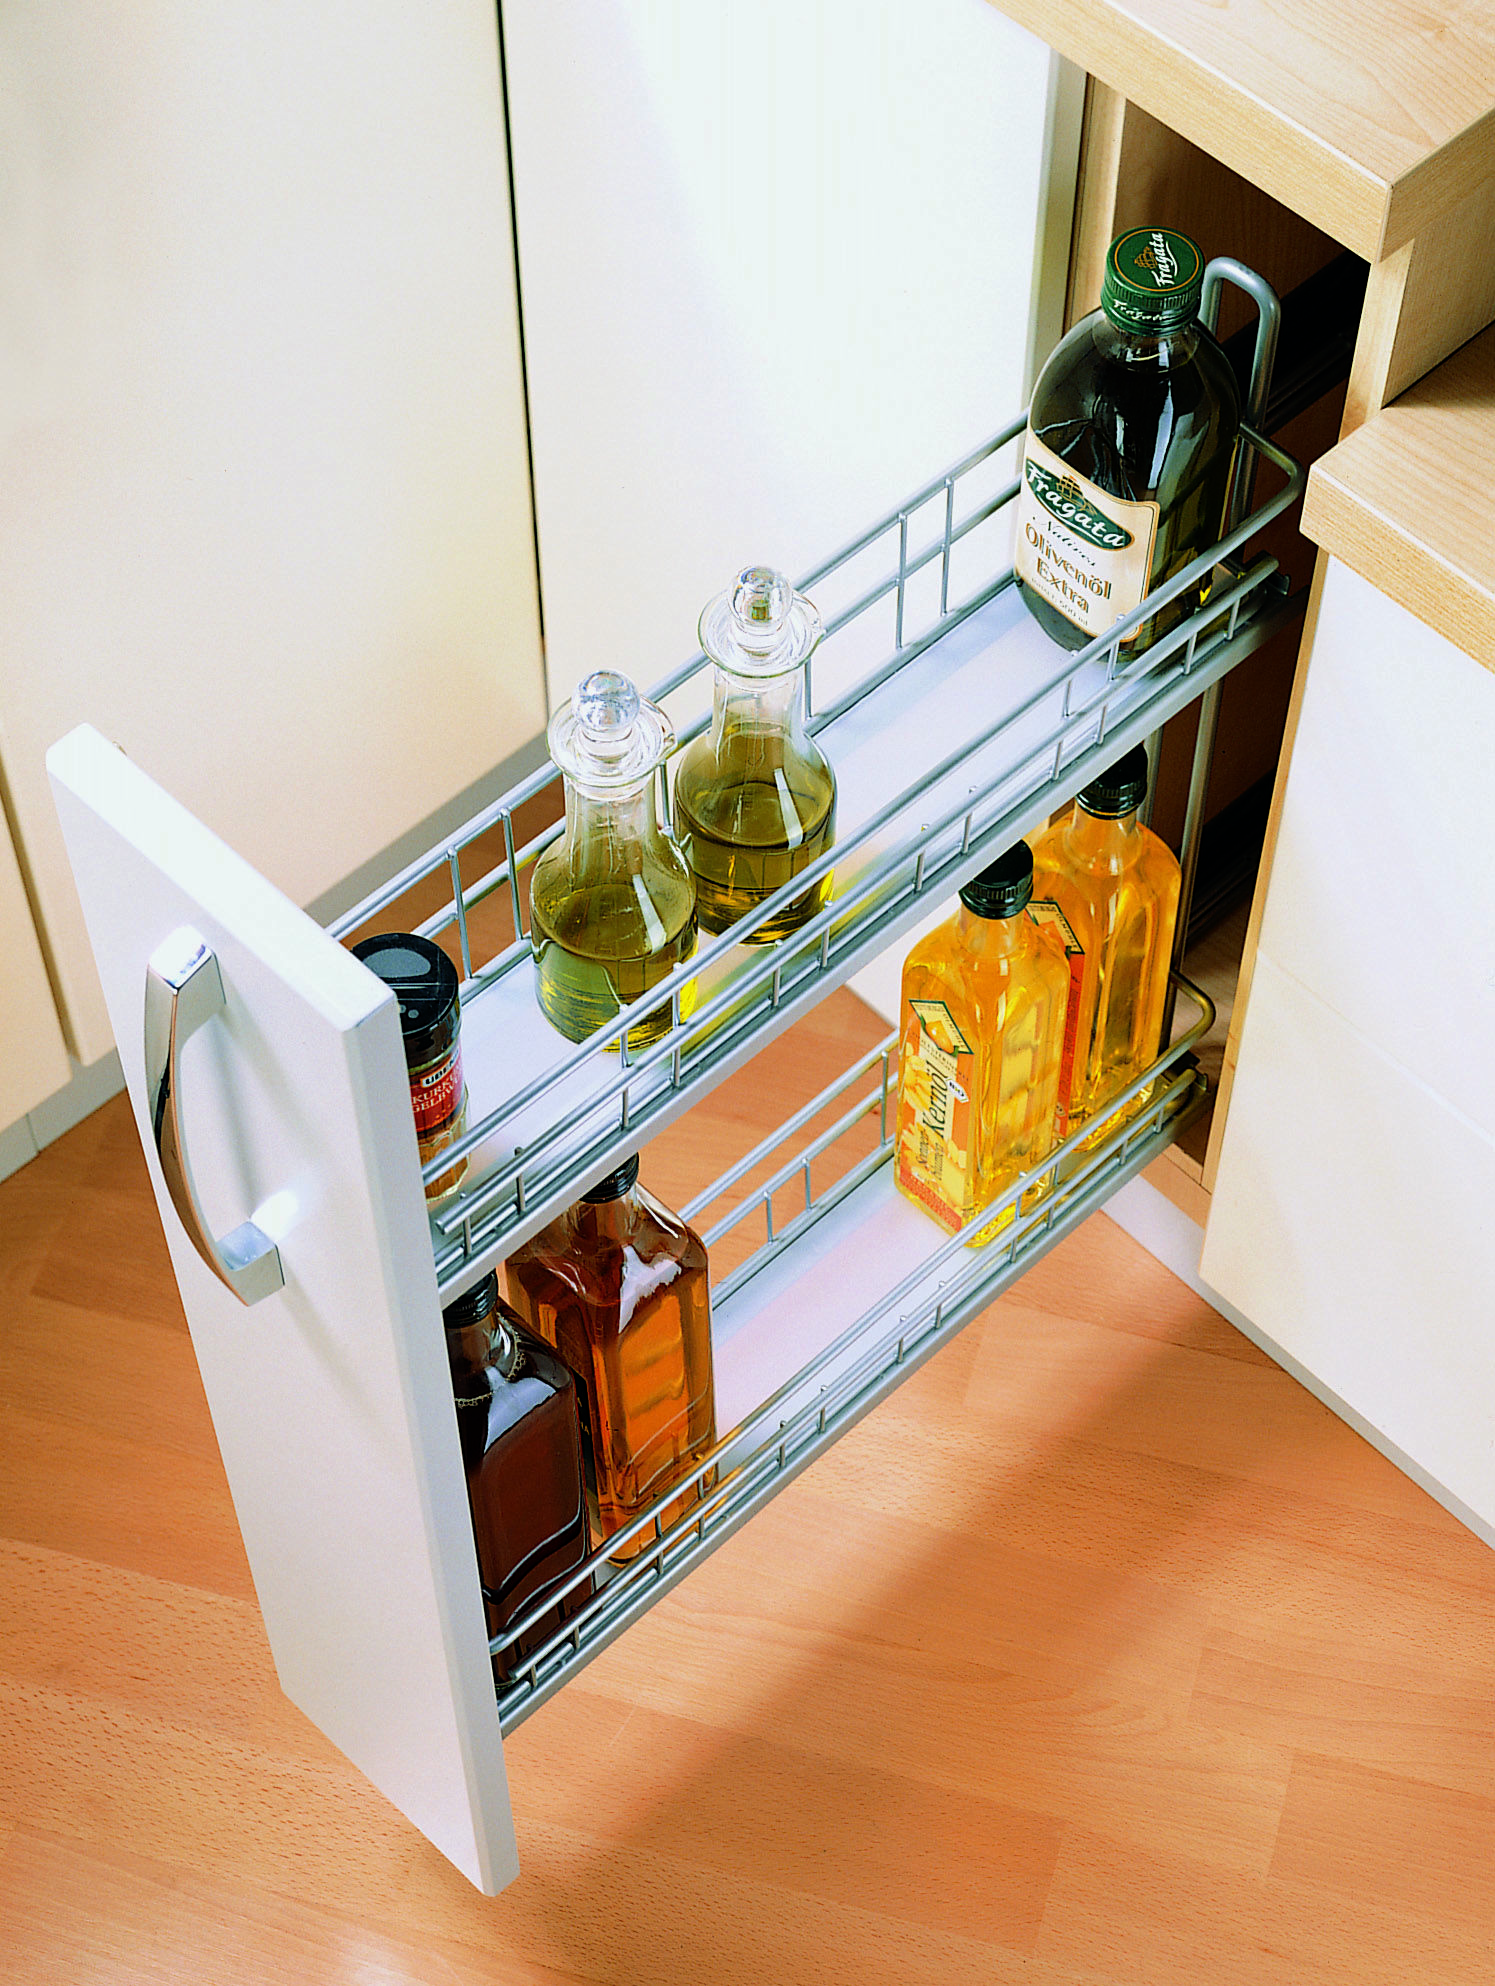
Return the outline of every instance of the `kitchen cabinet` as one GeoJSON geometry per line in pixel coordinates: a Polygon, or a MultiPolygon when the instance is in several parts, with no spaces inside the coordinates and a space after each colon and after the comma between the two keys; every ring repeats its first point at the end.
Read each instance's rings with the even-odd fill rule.
{"type": "MultiPolygon", "coordinates": [[[[1024,1208],[991,1246],[970,1252],[898,1197],[890,1182],[890,1045],[862,1060],[702,1195],[738,1199],[725,1225],[767,1212],[766,1240],[714,1290],[718,1426],[704,1495],[675,1523],[637,1519],[642,1550],[622,1571],[595,1555],[598,1590],[495,1696],[438,1310],[594,1182],[1058,804],[1270,636],[1288,613],[1268,559],[1251,565],[1128,667],[1104,653],[1059,651],[1025,611],[1011,583],[1012,457],[1020,419],[821,569],[820,598],[852,597],[817,661],[816,724],[840,780],[835,898],[800,933],[753,952],[730,936],[706,945],[642,1006],[696,985],[699,1001],[649,1050],[618,1053],[628,1016],[573,1047],[541,1018],[523,926],[526,875],[546,834],[519,848],[515,822],[555,775],[539,773],[323,932],[102,737],[82,726],[49,755],[54,784],[149,1165],[277,1665],[286,1690],[479,1886],[497,1890],[516,1872],[498,1739],[513,1727],[1170,1139],[1203,1099],[1186,1054],[1209,1008],[1135,1087],[1140,1110],[1085,1154],[1075,1133],[1065,1190],[1024,1208]],[[435,1170],[468,1151],[470,1172],[453,1204],[426,1212],[393,997],[336,940],[398,915],[412,886],[449,875],[453,896],[421,928],[454,944],[461,960],[471,1127],[435,1170]],[[839,1134],[876,1120],[880,1135],[828,1182],[814,1170],[834,1140],[810,1129],[830,1112],[839,1134]],[[773,1177],[804,1194],[801,1210],[776,1222],[772,1185],[735,1190],[772,1151],[773,1177]],[[493,946],[479,928],[509,901],[517,914],[493,946]]],[[[698,657],[660,691],[701,696],[710,672],[698,657]]],[[[1289,481],[1237,538],[1295,497],[1293,465],[1262,443],[1289,481]]]]}
{"type": "MultiPolygon", "coordinates": [[[[220,957],[228,1014],[186,1049],[188,1135],[205,1155],[197,1188],[213,1234],[252,1219],[281,1253],[287,1284],[247,1316],[191,1244],[157,1166],[153,1178],[214,1401],[249,1403],[223,1442],[286,1686],[481,1887],[498,1888],[514,1871],[494,1702],[439,1345],[439,1300],[457,1292],[710,1078],[683,1038],[637,1069],[583,1054],[564,1063],[516,1018],[527,1010],[495,974],[471,1009],[480,1110],[508,1099],[517,1119],[484,1138],[471,1201],[426,1226],[392,1013],[350,974],[341,950],[93,736],[73,737],[53,762],[123,1044],[140,1042],[139,1005],[153,947],[188,926],[220,957]],[[269,980],[271,959],[301,1006],[255,1011],[248,994],[269,980]],[[339,1248],[355,1277],[345,1292],[330,1279],[339,1248]],[[319,1133],[332,1141],[336,1158],[314,1158],[319,1133]]],[[[780,1439],[756,1442],[723,1488],[724,1532],[990,1297],[1001,1278],[902,1252],[907,1235],[872,1172],[852,1173],[845,1194],[770,1241],[759,1271],[724,1297],[723,1362],[742,1412],[779,1416],[780,1439]],[[817,1366],[800,1381],[771,1334],[791,1302],[795,1254],[819,1294],[817,1366]],[[883,1336],[842,1340],[869,1315],[883,1336]]],[[[1239,632],[1262,651],[1291,616],[1258,598],[1242,627],[1200,647],[1198,676],[1172,678],[1158,698],[1081,705],[1097,731],[1060,735],[1052,772],[1035,782],[1022,754],[967,784],[965,794],[891,846],[875,838],[877,751],[852,676],[822,683],[860,768],[863,798],[836,866],[854,886],[900,885],[859,933],[825,926],[823,959],[765,960],[760,984],[722,980],[720,1065],[750,1055],[753,1035],[729,1017],[738,994],[770,1004],[774,1029],[856,965],[873,942],[903,938],[923,892],[974,870],[1004,836],[1032,827],[1105,760],[1194,698],[1239,632]]],[[[947,713],[938,696],[1001,645],[1004,667],[987,675],[1041,705],[1049,687],[1017,670],[1011,595],[992,590],[920,674],[888,679],[896,722],[884,731],[937,784],[928,738],[947,713]]],[[[1210,186],[1242,232],[1217,231],[1250,262],[1258,238],[1284,270],[1313,268],[1331,252],[1338,210],[1285,206],[1198,151],[1178,198],[1210,186]]],[[[1087,234],[1117,215],[1129,146],[1176,158],[1180,133],[1132,114],[1120,70],[1110,88],[1110,150],[1092,144],[1082,181],[1073,302],[1083,304],[1087,234]]],[[[1139,1132],[1102,1156],[1075,1218],[1165,1141],[1199,1104],[1193,1077],[1169,1074],[1139,1132]]],[[[941,566],[937,520],[930,563],[909,531],[895,557],[898,612],[941,566]]],[[[622,1631],[640,1595],[622,1582],[587,1624],[591,1647],[622,1631]]],[[[1383,356],[1404,353],[1384,269],[1366,320],[1383,356]]],[[[705,1530],[657,1553],[661,1587],[715,1541],[705,1530]]],[[[143,1051],[123,1051],[149,1152],[143,1051]]],[[[1414,234],[1378,257],[1377,269],[1435,230],[1425,187],[1414,234]]],[[[1457,205],[1479,197],[1456,176],[1434,180],[1457,205]]],[[[498,893],[519,867],[509,849],[499,855],[498,893]]],[[[604,601],[635,598],[640,565],[604,601]]],[[[887,1056],[872,1069],[874,1111],[887,1083],[887,1056]]],[[[514,1717],[552,1685],[537,1672],[514,1717]]],[[[965,694],[964,747],[979,754],[965,694]]]]}
{"type": "Polygon", "coordinates": [[[1495,904],[1486,857],[1495,823],[1488,769],[1495,738],[1495,653],[1487,608],[1495,524],[1484,471],[1495,420],[1495,331],[1486,331],[1315,465],[1304,514],[1328,551],[1286,781],[1201,1268],[1203,1277],[1485,1536],[1495,1535],[1495,1485],[1489,1429],[1495,1386],[1489,1332],[1491,1272],[1483,1198],[1495,1163],[1495,1074],[1487,1016],[1495,972],[1495,904]]]}
{"type": "Polygon", "coordinates": [[[75,17],[23,4],[0,20],[0,150],[10,191],[0,229],[6,284],[5,585],[0,603],[0,723],[7,799],[44,928],[67,1039],[81,1063],[106,1054],[111,1036],[44,773],[45,749],[85,716],[164,777],[298,902],[315,899],[499,766],[542,729],[545,712],[496,23],[482,0],[349,10],[325,0],[288,10],[153,0],[75,17]]]}

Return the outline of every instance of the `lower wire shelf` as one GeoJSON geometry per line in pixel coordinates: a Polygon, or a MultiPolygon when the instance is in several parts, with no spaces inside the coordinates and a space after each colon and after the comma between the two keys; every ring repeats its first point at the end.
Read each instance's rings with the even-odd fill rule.
{"type": "Polygon", "coordinates": [[[1191,1053],[1215,1020],[1208,995],[1175,972],[1174,983],[1198,1016],[1117,1100],[1106,1126],[1085,1125],[981,1212],[965,1229],[930,1246],[934,1225],[896,1190],[892,1172],[897,1036],[879,1045],[720,1177],[684,1211],[692,1220],[843,1099],[853,1097],[833,1122],[784,1160],[705,1235],[709,1244],[761,1211],[766,1240],[712,1295],[718,1417],[731,1427],[693,1472],[601,1546],[489,1647],[496,1657],[533,1638],[560,1603],[591,1592],[568,1620],[530,1653],[498,1693],[503,1732],[513,1730],[909,1375],[1175,1139],[1204,1110],[1208,1086],[1191,1053]],[[812,1181],[815,1163],[875,1114],[879,1141],[817,1195],[812,1181]],[[804,1207],[776,1231],[773,1196],[800,1177],[804,1207]],[[694,1483],[701,1495],[690,1509],[667,1525],[664,1515],[694,1483]],[[1010,1223],[980,1248],[967,1245],[1009,1209],[1010,1223]],[[1057,1179],[1045,1197],[1025,1211],[1021,1203],[1042,1183],[1057,1179]],[[631,1543],[638,1555],[619,1566],[608,1555],[631,1543]],[[870,1094],[853,1094],[870,1077],[870,1094]]]}

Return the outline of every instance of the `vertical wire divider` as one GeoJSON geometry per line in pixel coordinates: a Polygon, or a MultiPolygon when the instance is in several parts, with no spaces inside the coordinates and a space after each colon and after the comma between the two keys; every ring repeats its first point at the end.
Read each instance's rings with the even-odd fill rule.
{"type": "Polygon", "coordinates": [[[1204,812],[1220,702],[1220,683],[1216,680],[1201,696],[1180,853],[1180,889],[1170,964],[1171,970],[1164,1006],[1160,1039],[1166,1044],[1171,1036],[1177,991],[1172,975],[1181,972],[1188,944],[1188,928],[1204,823],[1204,812]]]}
{"type": "Polygon", "coordinates": [[[465,985],[473,978],[472,958],[458,847],[454,844],[449,851],[448,857],[462,966],[462,980],[465,985]]]}
{"type": "Polygon", "coordinates": [[[905,509],[899,511],[899,558],[896,589],[895,628],[895,650],[901,651],[904,645],[905,594],[908,575],[908,543],[909,511],[905,509]]]}
{"type": "Polygon", "coordinates": [[[947,614],[953,540],[954,518],[955,480],[954,475],[947,475],[944,480],[945,500],[945,513],[942,542],[940,605],[939,613],[942,620],[947,614]]]}
{"type": "Polygon", "coordinates": [[[519,889],[517,860],[512,810],[505,806],[501,815],[513,917],[516,939],[521,939],[527,936],[523,920],[522,905],[519,889]]]}

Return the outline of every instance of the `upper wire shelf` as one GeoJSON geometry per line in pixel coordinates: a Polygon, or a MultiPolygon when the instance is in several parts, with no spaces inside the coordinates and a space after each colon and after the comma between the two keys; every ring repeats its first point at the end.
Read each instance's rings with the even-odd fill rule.
{"type": "MultiPolygon", "coordinates": [[[[1105,634],[1072,654],[1049,641],[1020,602],[1011,565],[1014,447],[1026,424],[1020,416],[796,583],[817,597],[828,631],[813,660],[810,724],[838,775],[838,844],[579,1046],[564,1040],[541,1015],[534,993],[524,876],[560,829],[557,823],[519,844],[516,813],[560,781],[554,766],[543,767],[334,922],[333,936],[349,936],[415,886],[445,871],[450,900],[416,928],[430,938],[454,931],[460,962],[471,1128],[424,1170],[428,1181],[470,1154],[467,1181],[432,1217],[433,1254],[443,1301],[475,1280],[609,1168],[880,951],[955,888],[1263,642],[1291,612],[1273,558],[1242,565],[1233,555],[1301,496],[1303,471],[1252,427],[1241,429],[1251,475],[1261,461],[1280,473],[1281,487],[1105,634]],[[835,894],[814,918],[775,945],[746,949],[739,939],[832,870],[835,894]],[[473,912],[504,892],[516,936],[491,959],[474,956],[473,912]],[[1205,585],[1208,599],[1135,657],[1127,640],[1162,608],[1205,585]],[[626,1032],[669,1001],[674,1025],[647,1050],[629,1051],[626,1032]],[[463,855],[496,833],[504,857],[466,879],[463,855]],[[695,1009],[682,1019],[679,996],[694,981],[695,1009]]],[[[655,700],[672,699],[681,746],[709,722],[710,661],[699,652],[648,691],[655,700]]]]}

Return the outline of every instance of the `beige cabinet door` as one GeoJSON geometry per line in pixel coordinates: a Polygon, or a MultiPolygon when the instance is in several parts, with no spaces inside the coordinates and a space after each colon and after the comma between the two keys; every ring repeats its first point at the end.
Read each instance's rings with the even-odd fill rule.
{"type": "Polygon", "coordinates": [[[14,1123],[69,1080],[70,1067],[54,1001],[12,840],[0,815],[0,1130],[14,1123]]]}
{"type": "Polygon", "coordinates": [[[331,0],[266,11],[249,0],[143,0],[127,8],[10,7],[0,18],[0,154],[7,189],[0,224],[6,295],[0,474],[7,492],[0,636],[4,768],[79,1059],[93,1061],[112,1041],[43,770],[44,751],[78,721],[92,721],[301,904],[325,892],[537,736],[545,717],[495,10],[489,0],[372,0],[355,10],[331,0]]]}
{"type": "Polygon", "coordinates": [[[1495,1341],[1490,1328],[1495,1266],[1488,1209],[1495,1192],[1495,1060],[1489,1021],[1495,994],[1495,883],[1488,855],[1495,822],[1488,768],[1495,749],[1495,676],[1335,559],[1325,576],[1200,1273],[1307,1376],[1462,1516],[1495,1528],[1495,1341]]]}

